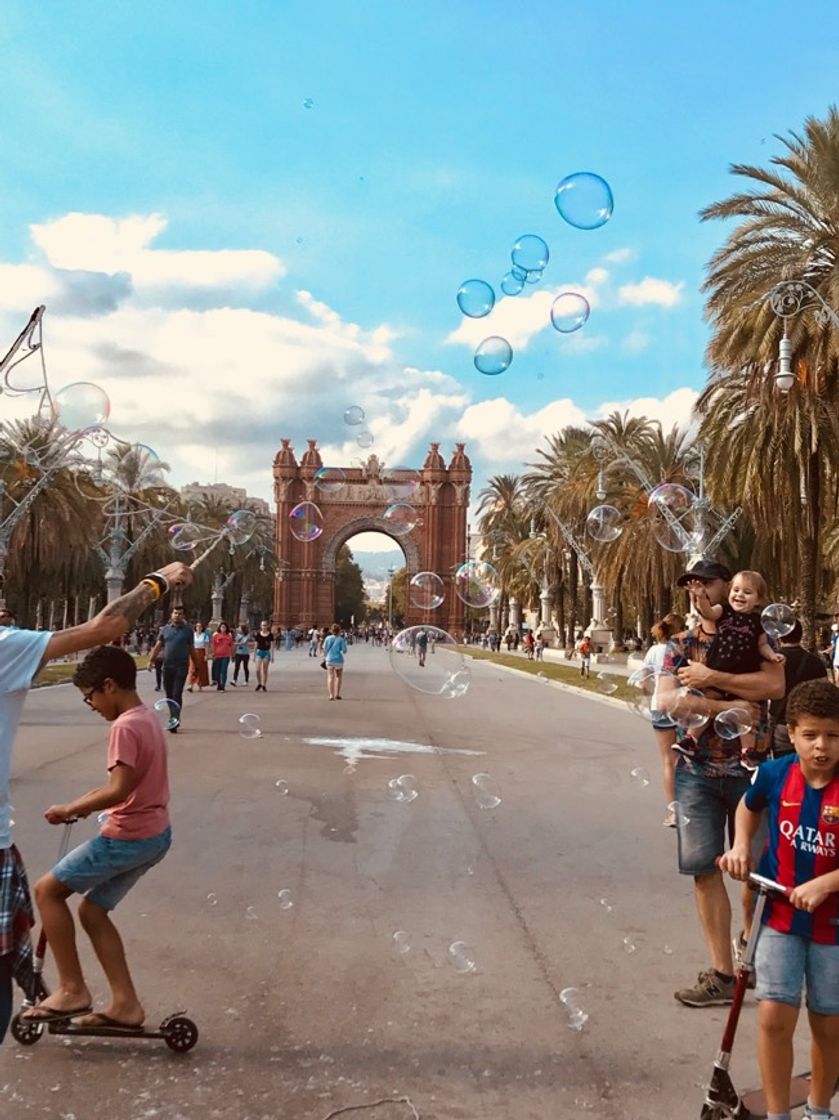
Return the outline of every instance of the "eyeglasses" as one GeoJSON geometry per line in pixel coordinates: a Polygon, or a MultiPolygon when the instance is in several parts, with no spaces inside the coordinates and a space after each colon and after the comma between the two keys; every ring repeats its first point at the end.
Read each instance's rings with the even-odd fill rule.
{"type": "Polygon", "coordinates": [[[91,698],[96,692],[101,690],[103,686],[99,685],[94,687],[88,692],[82,695],[83,702],[89,707],[93,707],[92,703],[91,698]]]}

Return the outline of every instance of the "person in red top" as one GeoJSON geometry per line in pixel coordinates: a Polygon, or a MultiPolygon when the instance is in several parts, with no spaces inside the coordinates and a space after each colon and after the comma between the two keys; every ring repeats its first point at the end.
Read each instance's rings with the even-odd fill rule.
{"type": "Polygon", "coordinates": [[[229,629],[228,623],[221,621],[211,639],[213,660],[213,681],[219,691],[226,691],[227,674],[234,647],[234,638],[229,629]]]}
{"type": "Polygon", "coordinates": [[[35,884],[36,901],[58,973],[57,989],[23,1016],[45,1022],[77,1017],[81,1026],[117,1026],[133,1032],[141,1027],[146,1016],[133,984],[120,935],[108,914],[146,871],[163,859],[171,844],[166,740],[156,714],[142,703],[136,691],[136,666],[130,654],[114,646],[101,646],[88,654],[75,672],[72,683],[81,691],[84,702],[111,724],[108,747],[108,783],[70,802],[49,806],[44,815],[54,825],[101,812],[104,819],[99,834],[73,850],[35,884]],[[72,893],[83,894],[78,915],[112,988],[109,1008],[91,1015],[91,998],[78,957],[73,918],[66,901],[72,893]]]}

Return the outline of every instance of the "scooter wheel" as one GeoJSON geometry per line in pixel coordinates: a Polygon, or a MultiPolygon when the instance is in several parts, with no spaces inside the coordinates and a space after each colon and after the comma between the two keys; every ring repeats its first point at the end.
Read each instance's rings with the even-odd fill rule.
{"type": "Polygon", "coordinates": [[[161,1028],[163,1033],[166,1044],[173,1052],[185,1053],[191,1050],[197,1043],[199,1034],[196,1024],[186,1016],[176,1016],[169,1019],[161,1028]]]}
{"type": "Polygon", "coordinates": [[[19,1044],[26,1046],[32,1046],[40,1040],[44,1032],[44,1025],[23,1018],[18,1012],[13,1018],[10,1025],[10,1030],[13,1037],[19,1044]]]}

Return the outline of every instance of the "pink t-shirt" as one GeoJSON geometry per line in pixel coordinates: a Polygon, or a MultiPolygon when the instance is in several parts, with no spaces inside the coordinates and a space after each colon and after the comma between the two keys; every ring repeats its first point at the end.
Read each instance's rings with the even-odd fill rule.
{"type": "Polygon", "coordinates": [[[146,839],[156,836],[169,826],[170,821],[168,809],[169,795],[166,741],[156,713],[142,704],[123,713],[111,724],[108,748],[108,766],[109,772],[118,762],[133,767],[137,781],[135,788],[125,801],[111,808],[101,830],[102,835],[113,839],[130,840],[146,839]]]}

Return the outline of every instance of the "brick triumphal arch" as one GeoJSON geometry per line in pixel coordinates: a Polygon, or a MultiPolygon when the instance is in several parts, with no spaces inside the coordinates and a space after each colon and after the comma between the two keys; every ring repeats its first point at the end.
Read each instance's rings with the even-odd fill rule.
{"type": "Polygon", "coordinates": [[[382,531],[400,544],[406,556],[408,579],[419,572],[430,571],[440,576],[447,592],[443,604],[433,611],[423,611],[408,603],[405,625],[430,622],[458,635],[463,629],[464,605],[454,592],[454,572],[467,555],[467,518],[472,470],[463,444],[458,444],[447,467],[436,443],[432,443],[421,470],[386,469],[373,453],[362,466],[343,468],[347,483],[334,493],[324,493],[314,476],[323,465],[315,440],[308,440],[308,447],[298,464],[290,440],[284,438],[273,464],[274,488],[277,511],[275,546],[280,563],[274,589],[274,621],[277,626],[323,626],[334,620],[335,596],[334,582],[338,550],[355,534],[365,531],[382,531]],[[323,515],[323,532],[315,541],[303,542],[293,537],[289,514],[303,500],[315,503],[323,515]],[[382,513],[395,500],[409,501],[420,515],[417,525],[409,534],[396,537],[382,520],[382,513]],[[399,497],[400,481],[416,488],[410,499],[399,497]]]}

